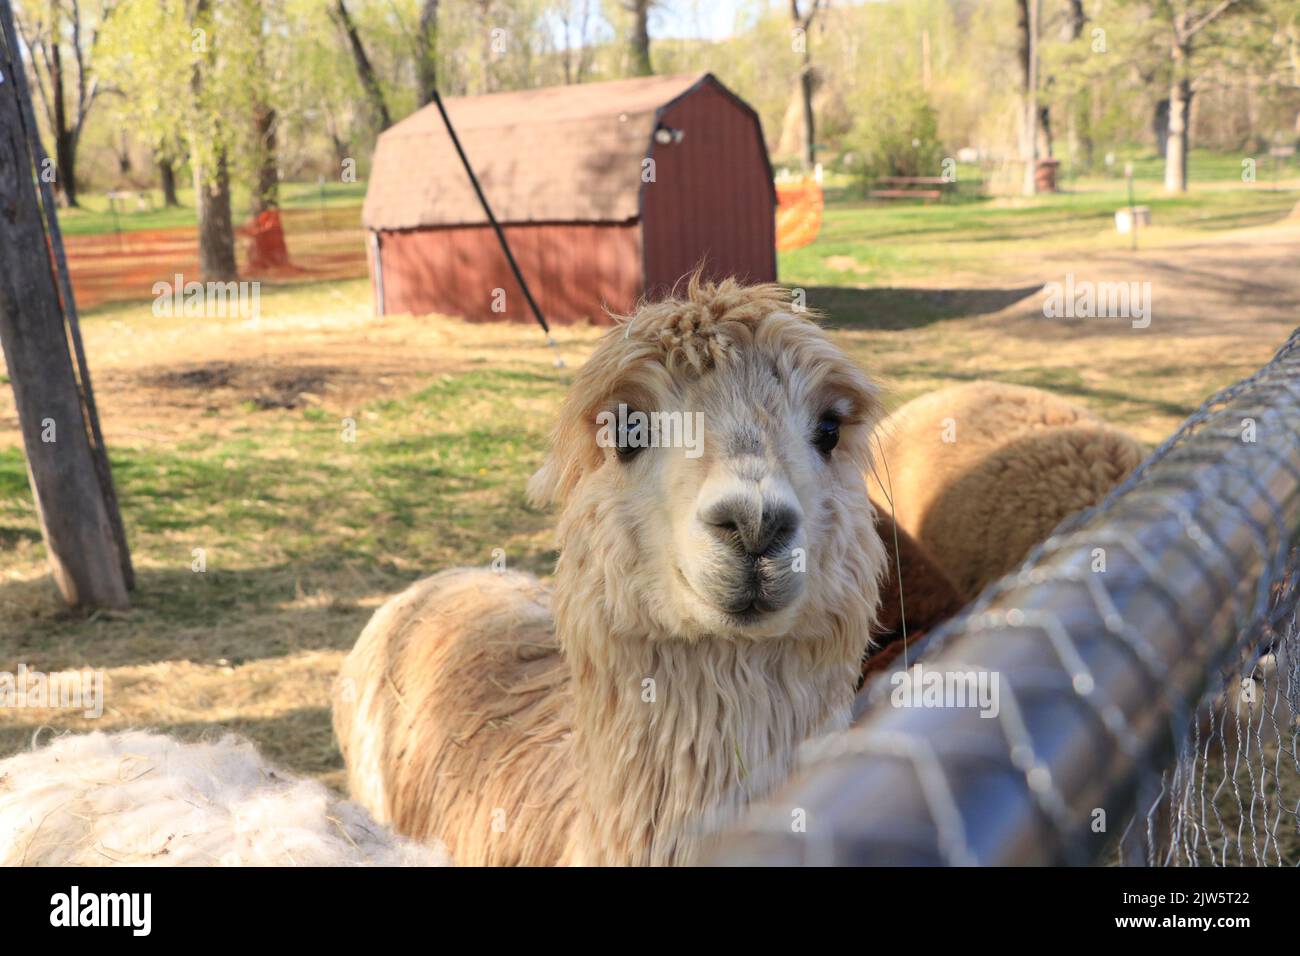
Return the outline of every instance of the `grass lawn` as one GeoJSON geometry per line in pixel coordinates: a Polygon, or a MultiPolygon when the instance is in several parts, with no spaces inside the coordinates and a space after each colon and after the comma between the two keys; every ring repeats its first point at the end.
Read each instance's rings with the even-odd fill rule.
{"type": "MultiPolygon", "coordinates": [[[[1125,251],[1130,248],[1131,237],[1116,233],[1113,214],[1129,202],[1123,188],[1108,185],[1104,188],[1025,199],[991,199],[935,204],[874,204],[852,201],[828,205],[818,240],[808,247],[780,253],[779,274],[784,282],[829,285],[950,287],[988,275],[991,268],[1014,276],[1045,253],[1125,251]]],[[[1238,183],[1200,189],[1182,196],[1168,196],[1161,187],[1143,182],[1136,190],[1135,203],[1151,208],[1152,227],[1138,232],[1142,249],[1211,235],[1218,231],[1266,224],[1286,216],[1300,199],[1294,180],[1288,189],[1238,183]]]]}
{"type": "MultiPolygon", "coordinates": [[[[0,454],[0,669],[87,666],[107,669],[107,715],[96,727],[146,723],[192,737],[230,726],[249,734],[292,767],[323,773],[337,764],[325,709],[327,688],[341,656],[381,598],[434,568],[491,562],[493,548],[503,548],[509,564],[546,574],[552,562],[549,517],[526,506],[522,482],[540,459],[551,420],[571,373],[554,370],[544,345],[527,325],[485,329],[437,319],[371,320],[367,283],[354,281],[266,291],[262,328],[245,329],[238,320],[197,323],[153,318],[147,307],[103,308],[84,321],[90,355],[99,355],[96,384],[139,579],[130,614],[67,615],[53,602],[21,450],[9,433],[0,454]],[[404,345],[432,357],[423,364],[406,360],[404,345]],[[303,343],[330,340],[320,351],[303,343]]],[[[0,753],[24,746],[37,725],[92,726],[63,714],[31,710],[0,726],[0,753]]],[[[585,328],[571,344],[584,349],[597,332],[585,328]]],[[[13,409],[6,393],[0,411],[8,423],[13,409]]]]}
{"type": "MultiPolygon", "coordinates": [[[[531,325],[472,325],[442,316],[373,318],[367,280],[263,288],[261,322],[154,318],[147,302],[87,310],[82,324],[139,580],[129,614],[67,614],[53,597],[8,389],[0,390],[0,669],[95,667],[107,672],[106,714],[96,723],[60,711],[15,711],[0,727],[0,755],[27,746],[38,727],[87,730],[146,724],[191,738],[234,729],[255,739],[275,761],[338,784],[341,764],[329,727],[328,694],[333,675],[375,606],[408,582],[449,565],[487,565],[500,547],[509,565],[547,574],[553,559],[550,515],[530,509],[522,495],[527,476],[539,465],[559,400],[601,330],[582,325],[556,329],[565,370],[531,325]]],[[[1149,196],[1157,224],[1140,259],[1130,260],[1107,226],[1116,198],[1105,192],[1021,202],[892,207],[831,205],[820,240],[781,259],[782,280],[811,290],[810,302],[827,308],[837,341],[890,386],[893,403],[945,384],[979,377],[1018,381],[1060,391],[1154,444],[1213,390],[1259,367],[1288,331],[1299,235],[1270,226],[1256,239],[1230,230],[1280,219],[1298,195],[1223,188],[1172,200],[1149,196]],[[1044,280],[1064,261],[1108,269],[1111,255],[1141,268],[1177,291],[1148,336],[1124,328],[1046,326],[1039,308],[1015,284],[1044,280]]]]}

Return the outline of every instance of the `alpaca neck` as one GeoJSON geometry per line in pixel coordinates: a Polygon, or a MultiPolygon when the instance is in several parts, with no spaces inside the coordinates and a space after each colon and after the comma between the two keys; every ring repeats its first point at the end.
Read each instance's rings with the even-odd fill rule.
{"type": "Polygon", "coordinates": [[[798,745],[813,734],[847,725],[860,648],[841,638],[784,638],[747,642],[603,635],[597,644],[581,640],[564,642],[574,680],[574,741],[581,781],[582,804],[575,833],[577,862],[593,865],[661,865],[687,862],[710,833],[734,820],[746,805],[788,774],[798,745]]]}

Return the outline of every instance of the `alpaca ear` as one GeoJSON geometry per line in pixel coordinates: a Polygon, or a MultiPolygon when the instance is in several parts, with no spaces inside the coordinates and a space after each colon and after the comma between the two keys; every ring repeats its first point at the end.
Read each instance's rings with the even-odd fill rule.
{"type": "Polygon", "coordinates": [[[547,456],[539,470],[532,475],[527,483],[526,492],[527,499],[534,507],[545,508],[555,504],[560,496],[560,469],[553,454],[547,456]]]}
{"type": "Polygon", "coordinates": [[[586,470],[598,466],[601,458],[593,437],[582,423],[591,417],[585,408],[578,412],[568,409],[562,412],[561,421],[553,434],[550,449],[541,467],[530,479],[526,488],[528,500],[537,508],[563,504],[586,470]]]}

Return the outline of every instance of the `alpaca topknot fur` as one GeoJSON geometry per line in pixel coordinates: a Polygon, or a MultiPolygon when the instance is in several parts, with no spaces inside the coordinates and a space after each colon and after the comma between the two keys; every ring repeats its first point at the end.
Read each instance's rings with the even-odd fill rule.
{"type": "Polygon", "coordinates": [[[620,318],[620,325],[626,338],[638,337],[647,342],[655,343],[664,353],[666,366],[676,374],[702,374],[716,367],[720,360],[738,344],[738,338],[773,311],[790,309],[789,292],[776,284],[745,286],[730,280],[714,286],[704,284],[697,272],[690,278],[686,296],[681,299],[670,299],[658,306],[645,304],[634,316],[620,318]]]}
{"type": "Polygon", "coordinates": [[[375,823],[362,808],[329,792],[323,785],[273,768],[249,742],[231,734],[213,742],[187,743],[147,730],[60,736],[45,746],[0,760],[0,866],[99,866],[120,865],[203,866],[433,866],[449,864],[444,849],[410,843],[375,823]]]}

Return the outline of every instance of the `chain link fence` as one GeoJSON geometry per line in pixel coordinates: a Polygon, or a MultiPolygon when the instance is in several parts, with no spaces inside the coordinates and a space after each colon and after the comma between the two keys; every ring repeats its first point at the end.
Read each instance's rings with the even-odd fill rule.
{"type": "Polygon", "coordinates": [[[727,864],[979,864],[1294,865],[1300,862],[1300,626],[1300,335],[1300,329],[1258,373],[1214,396],[1098,507],[1070,518],[1015,571],[990,587],[960,616],[910,649],[908,670],[878,677],[859,694],[852,728],[806,744],[799,773],[716,844],[708,862],[727,864]]]}

